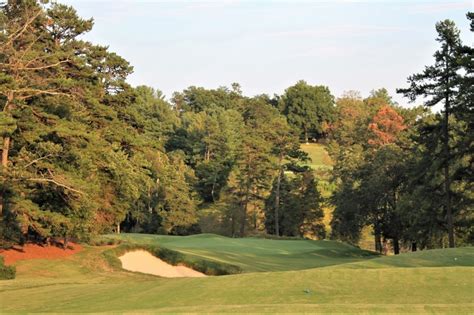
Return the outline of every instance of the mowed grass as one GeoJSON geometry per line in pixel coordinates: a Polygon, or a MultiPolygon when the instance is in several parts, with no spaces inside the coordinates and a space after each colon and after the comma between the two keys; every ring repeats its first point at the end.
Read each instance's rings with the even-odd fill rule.
{"type": "Polygon", "coordinates": [[[377,256],[371,252],[362,250],[346,244],[332,241],[288,240],[277,240],[257,238],[231,238],[210,234],[204,234],[189,236],[178,236],[135,234],[122,234],[120,235],[108,235],[107,237],[126,241],[138,244],[158,244],[170,249],[176,250],[188,256],[207,259],[239,266],[245,272],[279,271],[298,270],[363,261],[377,256]]]}
{"type": "Polygon", "coordinates": [[[332,169],[333,163],[324,145],[315,143],[311,143],[307,144],[301,144],[301,150],[307,153],[309,158],[312,159],[306,164],[315,170],[322,169],[326,170],[327,169],[332,169]]]}
{"type": "MultiPolygon", "coordinates": [[[[416,313],[441,313],[464,314],[472,313],[474,286],[473,274],[474,268],[474,248],[465,248],[428,251],[391,257],[378,257],[324,267],[301,270],[250,272],[237,275],[216,277],[168,279],[110,269],[101,254],[106,248],[86,247],[82,253],[60,260],[40,260],[18,261],[17,266],[17,279],[0,281],[0,300],[2,313],[53,312],[57,313],[74,312],[107,312],[111,313],[144,312],[237,312],[241,313],[310,312],[379,313],[383,312],[416,313]]],[[[148,241],[168,245],[180,243],[187,248],[199,241],[199,237],[187,237],[182,241],[148,236],[148,241]]],[[[224,246],[223,241],[237,242],[250,246],[256,244],[246,239],[233,239],[217,238],[215,246],[220,250],[224,246]]],[[[289,244],[299,247],[298,243],[289,243],[285,241],[269,241],[270,247],[277,251],[281,242],[281,250],[288,251],[289,244]]],[[[213,252],[210,248],[213,239],[208,237],[206,251],[213,252]]],[[[260,257],[258,250],[254,260],[267,259],[266,254],[260,257]]],[[[277,254],[273,259],[292,262],[277,254]]],[[[307,260],[326,259],[308,255],[307,260]]],[[[307,247],[306,241],[302,241],[301,249],[307,247]]],[[[348,247],[348,255],[352,255],[353,248],[348,247]]],[[[241,245],[228,245],[243,250],[241,245]]],[[[320,242],[314,242],[317,249],[320,242]]]]}

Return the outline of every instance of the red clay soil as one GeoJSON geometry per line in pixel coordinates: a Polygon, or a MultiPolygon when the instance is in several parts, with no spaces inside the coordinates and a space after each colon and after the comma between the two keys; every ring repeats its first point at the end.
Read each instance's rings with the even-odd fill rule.
{"type": "Polygon", "coordinates": [[[4,261],[6,265],[10,265],[14,263],[19,260],[36,259],[57,259],[66,257],[74,254],[82,250],[82,246],[78,244],[69,242],[69,249],[63,249],[59,247],[55,246],[42,246],[34,244],[27,244],[22,247],[15,248],[7,250],[1,251],[0,254],[4,257],[4,261]]]}

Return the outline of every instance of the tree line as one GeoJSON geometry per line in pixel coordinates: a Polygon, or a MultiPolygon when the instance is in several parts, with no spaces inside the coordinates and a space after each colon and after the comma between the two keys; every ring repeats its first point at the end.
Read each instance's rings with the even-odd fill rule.
{"type": "MultiPolygon", "coordinates": [[[[434,64],[426,67],[422,72],[408,77],[408,87],[397,90],[414,102],[420,96],[424,97],[424,106],[407,109],[396,106],[387,95],[373,95],[373,99],[362,101],[357,94],[349,93],[338,100],[337,106],[339,114],[331,148],[336,163],[334,176],[339,185],[331,198],[335,206],[332,224],[334,236],[356,244],[365,226],[371,226],[374,233],[375,250],[383,252],[382,240],[391,240],[395,254],[399,253],[401,245],[412,250],[474,244],[473,221],[473,109],[474,96],[473,81],[473,48],[462,44],[459,31],[452,21],[446,20],[436,24],[440,49],[434,53],[434,64]],[[439,104],[443,108],[437,113],[430,112],[429,108],[439,104]]],[[[467,13],[472,32],[474,28],[474,13],[467,13]]]]}
{"type": "MultiPolygon", "coordinates": [[[[336,100],[327,87],[299,81],[281,95],[245,97],[238,84],[212,89],[192,86],[173,95],[169,102],[160,91],[146,86],[131,87],[125,79],[134,69],[127,61],[107,48],[81,39],[93,26],[93,19],[82,19],[72,7],[45,1],[24,0],[6,2],[0,9],[0,86],[2,157],[0,192],[1,239],[3,246],[29,241],[48,242],[58,238],[86,240],[98,234],[124,231],[183,235],[209,231],[235,237],[264,232],[272,235],[320,238],[330,237],[356,243],[364,226],[372,225],[377,244],[383,238],[418,244],[419,248],[442,245],[446,234],[455,234],[459,242],[472,242],[472,172],[472,145],[470,129],[472,123],[472,49],[461,44],[455,26],[446,22],[458,39],[449,39],[450,46],[431,71],[410,77],[410,87],[401,91],[414,100],[417,95],[432,95],[431,105],[448,100],[445,118],[422,107],[407,109],[395,105],[385,89],[375,90],[366,100],[352,92],[336,100]],[[330,200],[322,197],[316,173],[308,167],[308,155],[300,149],[300,142],[325,141],[335,162],[332,180],[336,188],[330,200]],[[324,206],[335,207],[329,236],[323,223],[324,206]]],[[[439,25],[446,37],[451,34],[439,25]]]]}

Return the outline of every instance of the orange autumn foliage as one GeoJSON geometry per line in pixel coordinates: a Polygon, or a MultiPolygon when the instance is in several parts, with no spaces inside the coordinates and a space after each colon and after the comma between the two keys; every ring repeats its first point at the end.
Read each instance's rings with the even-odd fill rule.
{"type": "Polygon", "coordinates": [[[406,128],[403,117],[402,117],[391,107],[387,105],[381,107],[372,119],[372,121],[367,128],[372,132],[371,137],[368,141],[369,144],[377,146],[382,146],[388,144],[393,143],[397,140],[398,134],[406,128]]]}

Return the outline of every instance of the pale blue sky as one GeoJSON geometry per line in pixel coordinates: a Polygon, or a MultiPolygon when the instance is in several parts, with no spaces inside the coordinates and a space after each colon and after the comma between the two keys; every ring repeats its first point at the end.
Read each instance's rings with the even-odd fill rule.
{"type": "Polygon", "coordinates": [[[73,5],[82,17],[95,17],[95,28],[85,37],[94,43],[107,45],[134,65],[134,73],[128,80],[134,85],[145,84],[161,90],[168,96],[191,85],[213,88],[235,82],[240,83],[245,95],[283,93],[284,89],[302,78],[312,84],[328,85],[335,97],[347,90],[359,90],[364,97],[372,89],[386,87],[401,105],[408,103],[400,96],[395,96],[395,88],[405,86],[407,76],[423,69],[424,65],[432,64],[432,56],[437,46],[434,26],[437,21],[448,18],[454,20],[461,30],[464,42],[472,45],[473,41],[465,14],[473,9],[473,1],[244,1],[205,1],[59,0],[59,2],[73,5]]]}

